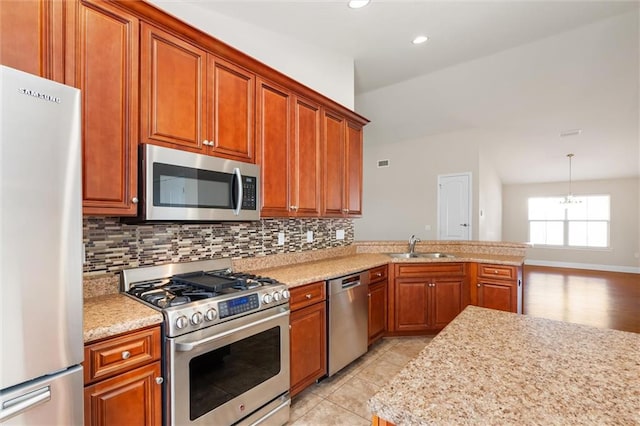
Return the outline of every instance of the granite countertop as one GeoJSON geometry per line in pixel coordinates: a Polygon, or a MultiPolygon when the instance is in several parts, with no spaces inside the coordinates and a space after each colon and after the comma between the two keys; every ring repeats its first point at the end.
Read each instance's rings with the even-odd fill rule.
{"type": "Polygon", "coordinates": [[[599,328],[519,315],[472,306],[468,307],[452,322],[413,360],[370,399],[369,408],[374,415],[398,425],[457,424],[640,424],[640,334],[599,328]]]}
{"type": "Polygon", "coordinates": [[[390,260],[389,256],[381,254],[354,254],[351,255],[328,259],[266,269],[256,270],[251,272],[256,274],[270,277],[288,285],[294,287],[318,281],[322,281],[333,278],[388,264],[390,260]]]}
{"type": "Polygon", "coordinates": [[[84,299],[84,342],[86,343],[153,325],[163,323],[163,314],[123,294],[108,294],[84,299]]]}

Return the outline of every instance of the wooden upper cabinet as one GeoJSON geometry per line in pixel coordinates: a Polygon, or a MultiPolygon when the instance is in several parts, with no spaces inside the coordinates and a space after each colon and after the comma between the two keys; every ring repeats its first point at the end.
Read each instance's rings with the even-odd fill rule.
{"type": "Polygon", "coordinates": [[[325,110],[324,115],[324,171],[325,175],[324,184],[324,199],[323,216],[344,216],[357,217],[362,215],[362,163],[363,157],[362,134],[362,126],[347,120],[341,116],[325,110]]]}
{"type": "Polygon", "coordinates": [[[84,0],[79,2],[75,36],[68,39],[69,62],[75,63],[75,69],[67,78],[67,82],[82,90],[83,189],[83,213],[91,215],[136,215],[137,179],[138,104],[138,68],[139,22],[134,16],[106,2],[84,0]]]}
{"type": "Polygon", "coordinates": [[[64,82],[64,51],[65,29],[64,14],[66,5],[63,1],[40,0],[0,0],[0,64],[59,82],[64,82]]]}
{"type": "Polygon", "coordinates": [[[346,175],[347,180],[345,194],[347,198],[345,203],[348,209],[347,214],[350,216],[362,216],[362,190],[363,146],[363,130],[362,126],[348,121],[347,124],[346,149],[347,154],[346,175]]]}
{"type": "Polygon", "coordinates": [[[302,216],[311,217],[320,215],[320,106],[314,103],[301,98],[282,87],[258,78],[257,87],[257,130],[258,162],[261,166],[262,178],[262,199],[261,216],[266,217],[293,217],[302,216]]]}
{"type": "Polygon", "coordinates": [[[261,216],[284,217],[289,216],[289,197],[291,182],[291,172],[289,166],[289,161],[291,129],[291,94],[286,90],[272,83],[258,79],[257,86],[257,132],[258,162],[261,167],[262,202],[261,209],[261,216]]]}
{"type": "Polygon", "coordinates": [[[342,117],[325,110],[323,116],[324,144],[324,184],[323,191],[324,195],[323,212],[323,216],[342,216],[347,212],[344,203],[345,167],[345,126],[346,120],[342,117]]]}
{"type": "Polygon", "coordinates": [[[294,215],[299,216],[305,216],[310,217],[319,216],[321,212],[321,190],[322,186],[321,171],[321,141],[320,137],[321,123],[320,105],[295,95],[294,100],[294,113],[293,146],[291,151],[292,159],[289,164],[292,169],[293,183],[291,190],[293,195],[291,197],[295,207],[294,215]]]}
{"type": "Polygon", "coordinates": [[[140,114],[141,120],[141,142],[174,147],[186,147],[196,151],[207,147],[202,144],[206,139],[204,121],[205,120],[207,55],[205,51],[163,30],[143,22],[141,26],[141,52],[140,56],[141,98],[140,114]]]}
{"type": "Polygon", "coordinates": [[[231,63],[209,54],[209,61],[210,87],[208,91],[210,99],[209,128],[210,150],[217,156],[225,157],[247,162],[255,162],[254,147],[255,75],[231,63]]]}

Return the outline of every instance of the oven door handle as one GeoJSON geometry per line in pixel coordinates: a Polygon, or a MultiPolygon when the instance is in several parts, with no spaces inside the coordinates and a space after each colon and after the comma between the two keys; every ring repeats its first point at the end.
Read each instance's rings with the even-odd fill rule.
{"type": "Polygon", "coordinates": [[[192,350],[201,345],[210,343],[216,341],[243,330],[286,316],[290,314],[289,310],[285,310],[287,311],[266,318],[249,323],[244,325],[206,338],[192,342],[180,343],[176,343],[176,350],[182,352],[187,352],[192,350]]]}

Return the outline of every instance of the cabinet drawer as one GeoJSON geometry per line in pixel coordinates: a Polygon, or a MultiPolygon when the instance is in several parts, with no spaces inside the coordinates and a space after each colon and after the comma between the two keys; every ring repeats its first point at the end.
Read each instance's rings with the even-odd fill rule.
{"type": "Polygon", "coordinates": [[[486,278],[496,279],[513,280],[517,279],[517,272],[515,266],[500,265],[492,264],[478,264],[478,273],[479,277],[486,278]]]}
{"type": "Polygon", "coordinates": [[[326,286],[324,281],[322,281],[290,289],[290,308],[292,311],[326,300],[326,295],[325,290],[326,286]]]}
{"type": "Polygon", "coordinates": [[[455,276],[463,276],[465,273],[465,263],[446,263],[441,263],[404,264],[396,264],[395,267],[396,277],[432,277],[455,276]]]}
{"type": "Polygon", "coordinates": [[[369,271],[370,275],[370,284],[386,280],[388,275],[388,269],[387,265],[384,265],[379,267],[373,268],[369,271]]]}
{"type": "Polygon", "coordinates": [[[160,327],[150,328],[85,346],[84,377],[85,384],[116,375],[156,360],[160,359],[161,349],[160,327]]]}

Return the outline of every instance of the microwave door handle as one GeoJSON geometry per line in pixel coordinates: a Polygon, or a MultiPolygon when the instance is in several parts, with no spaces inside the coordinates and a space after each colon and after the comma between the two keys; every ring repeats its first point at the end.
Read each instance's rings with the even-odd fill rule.
{"type": "Polygon", "coordinates": [[[240,211],[242,207],[243,199],[243,193],[242,176],[239,168],[234,168],[233,173],[234,174],[237,186],[236,189],[237,191],[236,206],[234,206],[233,211],[236,216],[239,215],[240,211]]]}

